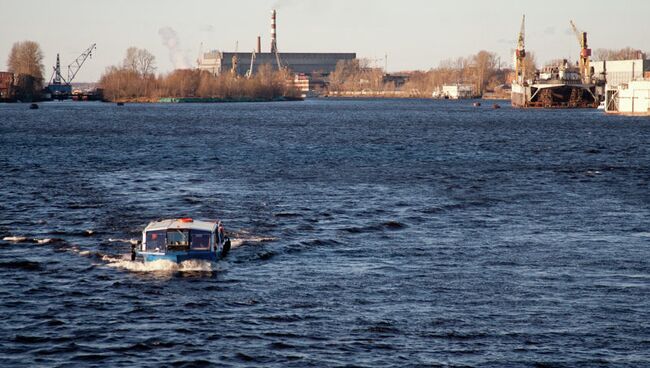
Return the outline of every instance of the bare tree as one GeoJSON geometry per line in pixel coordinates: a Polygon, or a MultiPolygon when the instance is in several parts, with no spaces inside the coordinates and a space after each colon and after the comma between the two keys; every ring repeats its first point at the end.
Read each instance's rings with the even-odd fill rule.
{"type": "Polygon", "coordinates": [[[13,73],[18,75],[22,74],[31,76],[36,80],[42,83],[44,71],[43,60],[43,54],[39,45],[39,44],[33,41],[22,41],[13,44],[7,63],[8,70],[13,73]]]}
{"type": "Polygon", "coordinates": [[[154,73],[156,69],[155,60],[155,56],[145,49],[141,49],[134,47],[129,47],[126,52],[125,57],[123,61],[123,67],[128,70],[130,70],[139,74],[142,76],[147,76],[154,73]]]}
{"type": "Polygon", "coordinates": [[[621,49],[596,49],[594,53],[594,60],[617,60],[640,59],[645,59],[646,55],[639,49],[635,49],[630,47],[626,47],[621,49]]]}
{"type": "Polygon", "coordinates": [[[494,72],[496,68],[496,61],[497,57],[494,53],[482,50],[472,57],[474,66],[475,66],[476,76],[477,91],[479,95],[482,95],[486,84],[490,77],[494,72]]]}

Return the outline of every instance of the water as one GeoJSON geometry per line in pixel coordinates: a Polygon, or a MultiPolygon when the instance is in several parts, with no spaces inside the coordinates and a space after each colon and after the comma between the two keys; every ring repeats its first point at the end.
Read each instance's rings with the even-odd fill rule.
{"type": "Polygon", "coordinates": [[[296,366],[512,366],[577,367],[650,365],[650,194],[650,119],[607,117],[598,111],[532,111],[470,107],[472,103],[417,100],[357,101],[314,100],[300,103],[187,105],[125,105],[93,103],[44,103],[39,110],[28,110],[26,105],[0,105],[0,311],[0,363],[5,366],[296,366]],[[143,265],[128,261],[130,244],[148,222],[160,217],[222,218],[236,246],[225,262],[143,265]]]}

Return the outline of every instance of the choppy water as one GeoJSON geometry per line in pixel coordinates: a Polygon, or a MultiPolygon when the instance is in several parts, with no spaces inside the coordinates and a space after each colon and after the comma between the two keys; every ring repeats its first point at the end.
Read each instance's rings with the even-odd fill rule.
{"type": "Polygon", "coordinates": [[[300,103],[186,105],[125,105],[82,103],[48,103],[29,111],[26,105],[0,105],[0,341],[0,364],[4,366],[332,366],[542,366],[547,367],[650,366],[650,119],[607,117],[596,111],[530,111],[471,107],[470,102],[317,100],[300,103]],[[183,216],[223,219],[236,246],[224,262],[145,266],[128,261],[129,243],[154,218],[183,216]]]}

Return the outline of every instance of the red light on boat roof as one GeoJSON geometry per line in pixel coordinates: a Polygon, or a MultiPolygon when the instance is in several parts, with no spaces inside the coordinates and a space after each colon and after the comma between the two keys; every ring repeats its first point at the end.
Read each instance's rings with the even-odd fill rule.
{"type": "Polygon", "coordinates": [[[193,219],[191,218],[182,218],[181,217],[180,222],[187,223],[193,222],[193,219]]]}

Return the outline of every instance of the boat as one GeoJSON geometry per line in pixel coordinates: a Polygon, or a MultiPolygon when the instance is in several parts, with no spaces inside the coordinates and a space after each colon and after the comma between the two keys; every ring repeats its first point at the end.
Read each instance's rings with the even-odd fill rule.
{"type": "Polygon", "coordinates": [[[591,50],[588,45],[586,32],[579,32],[572,20],[570,23],[578,39],[581,49],[579,61],[575,68],[565,59],[560,64],[547,66],[540,71],[527,70],[530,66],[527,62],[528,57],[525,48],[525,15],[522,20],[517,46],[514,56],[515,71],[511,94],[511,102],[513,107],[524,108],[597,108],[600,100],[597,94],[597,84],[594,80],[594,71],[590,64],[591,50]]]}
{"type": "Polygon", "coordinates": [[[177,219],[164,219],[151,222],[144,229],[142,235],[142,241],[132,247],[131,261],[135,261],[140,256],[145,263],[163,260],[179,263],[189,260],[202,260],[214,262],[226,256],[231,246],[231,241],[225,234],[224,226],[221,221],[195,220],[191,218],[181,218],[177,219]]]}
{"type": "Polygon", "coordinates": [[[578,68],[570,66],[567,60],[564,60],[562,64],[545,67],[535,77],[532,81],[521,81],[513,83],[512,88],[512,103],[513,107],[534,108],[597,108],[599,104],[599,99],[596,93],[596,84],[592,83],[585,83],[578,68]]]}

